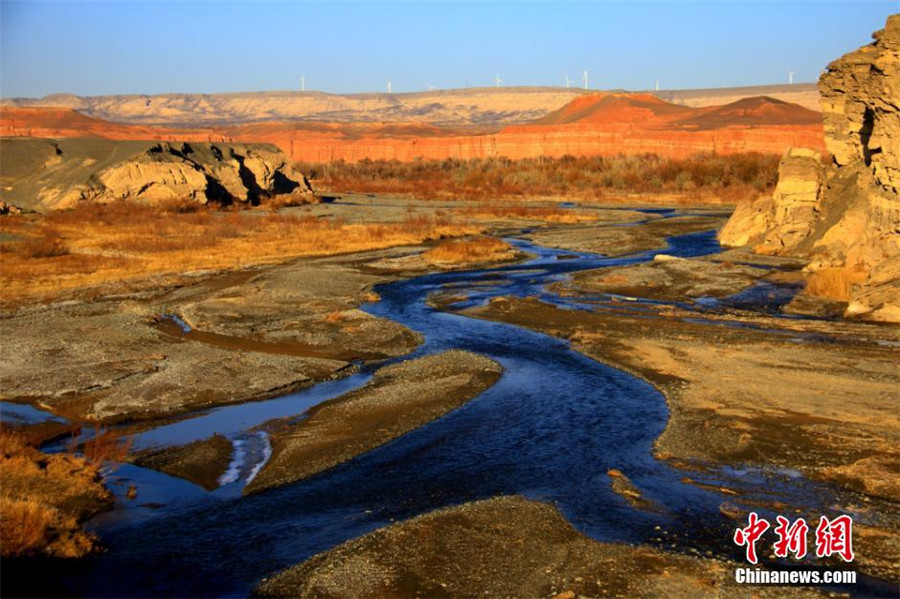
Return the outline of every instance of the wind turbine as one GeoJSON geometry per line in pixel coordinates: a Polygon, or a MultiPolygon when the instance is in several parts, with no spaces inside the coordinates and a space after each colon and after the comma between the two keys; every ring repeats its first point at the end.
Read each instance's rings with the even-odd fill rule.
{"type": "Polygon", "coordinates": [[[498,73],[495,79],[495,83],[497,88],[501,87],[501,85],[503,81],[501,78],[499,73],[498,73]]]}
{"type": "Polygon", "coordinates": [[[655,90],[658,92],[660,89],[660,83],[658,78],[657,77],[655,84],[655,90]]]}
{"type": "Polygon", "coordinates": [[[301,92],[304,92],[305,90],[305,74],[303,74],[300,79],[301,85],[301,92]]]}
{"type": "Polygon", "coordinates": [[[565,86],[567,89],[570,88],[570,84],[571,84],[570,78],[566,75],[564,75],[565,82],[565,86]]]}
{"type": "Polygon", "coordinates": [[[588,71],[584,69],[582,78],[583,82],[583,86],[586,91],[588,88],[588,71]]]}
{"type": "Polygon", "coordinates": [[[792,85],[793,83],[794,72],[792,71],[788,71],[789,85],[792,85]]]}
{"type": "Polygon", "coordinates": [[[391,81],[392,80],[388,79],[387,80],[386,88],[387,94],[392,94],[392,86],[391,81]]]}

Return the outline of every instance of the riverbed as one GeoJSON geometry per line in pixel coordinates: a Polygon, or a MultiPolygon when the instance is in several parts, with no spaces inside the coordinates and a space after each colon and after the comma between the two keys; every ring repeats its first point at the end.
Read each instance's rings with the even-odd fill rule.
{"type": "MultiPolygon", "coordinates": [[[[358,362],[354,374],[273,399],[206,410],[135,435],[133,449],[162,448],[224,434],[234,446],[231,462],[219,488],[211,492],[184,480],[126,463],[107,479],[119,497],[115,511],[98,516],[90,524],[108,550],[60,570],[58,578],[48,582],[49,590],[79,596],[246,596],[262,577],[384,525],[442,507],[500,495],[518,495],[554,503],[579,531],[597,540],[651,545],[698,555],[737,559],[741,554],[731,541],[735,522],[722,512],[723,495],[712,490],[734,478],[757,490],[754,502],[774,501],[813,509],[842,502],[838,488],[809,480],[793,469],[709,467],[686,482],[684,470],[654,456],[654,442],[663,432],[670,414],[663,394],[647,381],[573,350],[568,341],[524,327],[455,313],[487,304],[497,298],[534,298],[563,310],[590,310],[595,300],[639,318],[647,306],[638,298],[580,298],[557,293],[546,288],[580,271],[650,261],[658,253],[687,258],[720,252],[713,230],[670,237],[667,248],[615,257],[542,247],[519,235],[505,240],[533,258],[515,264],[475,270],[432,273],[376,286],[380,300],[363,307],[367,313],[401,323],[425,339],[412,354],[377,362],[358,362]],[[450,349],[462,349],[489,357],[505,369],[498,382],[459,409],[396,440],[308,480],[244,497],[242,490],[264,464],[268,454],[264,424],[277,418],[300,417],[313,406],[364,385],[377,367],[450,349]],[[637,507],[612,489],[609,471],[624,471],[652,509],[637,507]],[[131,484],[137,485],[138,499],[124,498],[131,484]],[[449,305],[434,299],[454,295],[449,305]]],[[[796,289],[778,287],[777,302],[763,302],[765,311],[776,311],[796,289]]],[[[709,300],[692,305],[699,319],[722,304],[709,300]]],[[[857,589],[878,593],[891,590],[875,579],[863,581],[857,589]]],[[[744,307],[754,303],[745,293],[734,301],[744,307]]]]}

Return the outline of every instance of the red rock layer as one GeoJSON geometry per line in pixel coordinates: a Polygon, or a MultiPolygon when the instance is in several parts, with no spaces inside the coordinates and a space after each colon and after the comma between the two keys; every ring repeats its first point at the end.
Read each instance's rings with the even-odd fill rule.
{"type": "Polygon", "coordinates": [[[465,135],[430,125],[411,123],[265,123],[210,129],[183,130],[132,126],[110,123],[61,109],[5,109],[0,117],[0,135],[26,135],[40,137],[97,136],[115,139],[158,139],[163,140],[264,142],[276,144],[295,161],[324,162],[339,160],[353,162],[365,159],[469,159],[501,156],[513,159],[570,155],[585,156],[650,153],[679,159],[699,152],[736,153],[749,151],[780,154],[790,147],[805,147],[824,152],[824,139],[820,113],[770,98],[747,98],[724,106],[693,108],[671,104],[647,94],[598,94],[580,97],[559,110],[529,125],[509,126],[497,132],[465,135]]]}

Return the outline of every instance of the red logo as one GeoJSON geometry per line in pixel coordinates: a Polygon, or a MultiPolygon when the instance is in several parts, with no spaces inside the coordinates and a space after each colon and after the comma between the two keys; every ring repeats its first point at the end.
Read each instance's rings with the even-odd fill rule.
{"type": "Polygon", "coordinates": [[[830,520],[826,517],[822,516],[816,530],[816,557],[827,557],[836,553],[846,562],[851,562],[854,558],[852,546],[852,520],[848,515],[843,515],[830,520]]]}
{"type": "Polygon", "coordinates": [[[770,526],[769,522],[764,519],[759,519],[755,512],[749,513],[749,525],[745,528],[736,530],[734,536],[734,542],[739,546],[746,546],[746,559],[753,564],[757,564],[757,559],[755,543],[770,526]]]}
{"type": "MultiPolygon", "coordinates": [[[[854,560],[852,544],[852,518],[846,514],[830,519],[822,515],[815,532],[816,556],[820,558],[836,554],[848,563],[854,560]]],[[[807,538],[809,527],[804,519],[800,518],[792,523],[789,519],[780,515],[776,517],[777,525],[774,529],[777,539],[774,544],[774,554],[778,557],[785,558],[792,553],[796,559],[803,559],[807,553],[807,538]]],[[[759,518],[756,512],[750,512],[747,527],[735,529],[734,541],[737,545],[746,547],[746,560],[753,565],[758,563],[756,548],[756,543],[771,526],[770,522],[763,518],[759,518]]]]}
{"type": "Polygon", "coordinates": [[[789,520],[780,515],[776,517],[778,524],[774,531],[778,535],[778,539],[774,545],[774,552],[777,557],[786,558],[789,553],[793,553],[797,559],[802,559],[807,553],[807,535],[809,528],[805,520],[801,517],[791,525],[789,520]]]}

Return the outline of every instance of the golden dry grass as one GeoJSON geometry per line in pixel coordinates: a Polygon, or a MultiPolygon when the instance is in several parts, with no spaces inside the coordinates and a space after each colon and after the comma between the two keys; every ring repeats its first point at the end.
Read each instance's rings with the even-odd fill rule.
{"type": "Polygon", "coordinates": [[[7,305],[57,297],[88,288],[113,288],[118,291],[140,288],[152,277],[154,286],[162,283],[160,277],[176,280],[184,273],[212,270],[225,270],[284,261],[296,257],[312,255],[326,255],[421,243],[425,241],[482,232],[480,226],[456,222],[445,216],[408,215],[404,221],[389,223],[348,223],[333,219],[255,212],[218,212],[208,209],[190,213],[131,204],[119,203],[108,205],[86,205],[74,210],[47,214],[7,216],[0,219],[0,231],[19,236],[22,240],[3,243],[0,249],[0,282],[3,286],[3,302],[7,305]]]}
{"type": "Polygon", "coordinates": [[[101,484],[96,466],[81,458],[68,454],[44,454],[25,443],[22,437],[12,431],[2,430],[0,434],[0,553],[3,557],[42,554],[57,557],[77,557],[92,551],[96,538],[80,529],[79,518],[92,512],[99,503],[107,500],[109,493],[101,484]]]}
{"type": "Polygon", "coordinates": [[[493,203],[482,203],[457,209],[454,213],[467,219],[488,220],[517,219],[567,224],[597,221],[596,213],[559,207],[533,206],[517,203],[491,202],[493,203]]]}
{"type": "Polygon", "coordinates": [[[490,237],[480,237],[478,238],[446,241],[426,252],[423,257],[431,263],[456,264],[487,262],[505,260],[514,256],[515,250],[511,245],[501,240],[490,237]]]}
{"type": "Polygon", "coordinates": [[[814,272],[808,276],[805,291],[810,295],[842,301],[848,301],[854,286],[864,282],[866,278],[865,273],[860,270],[843,267],[831,267],[814,272]]]}

